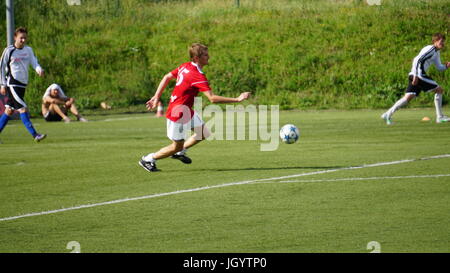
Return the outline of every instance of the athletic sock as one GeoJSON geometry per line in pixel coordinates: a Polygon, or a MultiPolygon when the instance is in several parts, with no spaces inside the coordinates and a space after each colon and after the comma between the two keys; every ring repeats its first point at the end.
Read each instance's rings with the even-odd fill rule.
{"type": "Polygon", "coordinates": [[[20,113],[20,116],[23,123],[29,132],[33,137],[36,137],[37,133],[32,124],[29,117],[29,113],[27,112],[23,112],[25,113],[20,113]]]}
{"type": "Polygon", "coordinates": [[[176,155],[185,155],[185,154],[187,150],[186,148],[182,150],[181,151],[176,153],[176,155]]]}
{"type": "Polygon", "coordinates": [[[6,113],[2,113],[4,114],[0,117],[0,132],[2,131],[7,124],[10,118],[6,113]]]}
{"type": "Polygon", "coordinates": [[[442,109],[442,93],[436,93],[435,96],[434,101],[436,110],[436,114],[437,118],[439,118],[443,116],[442,109]]]}
{"type": "Polygon", "coordinates": [[[157,160],[153,158],[154,153],[150,153],[152,154],[148,154],[148,155],[143,157],[143,160],[147,162],[154,162],[157,160]]]}
{"type": "Polygon", "coordinates": [[[388,114],[388,117],[391,117],[394,113],[395,112],[399,109],[407,104],[409,104],[408,103],[407,99],[403,97],[404,98],[399,99],[386,113],[388,114]]]}

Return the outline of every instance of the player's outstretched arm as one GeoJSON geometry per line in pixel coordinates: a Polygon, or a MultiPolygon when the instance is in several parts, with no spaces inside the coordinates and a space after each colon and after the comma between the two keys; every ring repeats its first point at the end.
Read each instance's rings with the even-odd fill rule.
{"type": "Polygon", "coordinates": [[[216,95],[211,91],[205,91],[207,92],[203,92],[210,102],[215,103],[233,103],[240,102],[249,98],[250,96],[250,92],[246,92],[242,93],[237,97],[236,98],[226,97],[216,95]]]}
{"type": "Polygon", "coordinates": [[[446,64],[442,64],[440,59],[440,55],[438,51],[438,54],[434,55],[432,60],[434,63],[437,69],[437,70],[442,71],[446,71],[444,70],[448,69],[448,61],[446,64]]]}
{"type": "Polygon", "coordinates": [[[169,73],[165,75],[161,81],[155,94],[151,99],[146,102],[146,106],[148,110],[152,110],[153,109],[157,106],[161,96],[166,87],[170,81],[171,80],[175,78],[172,74],[173,73],[169,73]]]}

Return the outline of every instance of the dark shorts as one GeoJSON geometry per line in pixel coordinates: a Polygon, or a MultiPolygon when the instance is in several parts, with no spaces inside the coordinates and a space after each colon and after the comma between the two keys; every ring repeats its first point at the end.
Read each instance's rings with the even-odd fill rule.
{"type": "Polygon", "coordinates": [[[7,101],[5,105],[5,106],[9,106],[11,108],[16,110],[27,107],[26,103],[24,102],[25,88],[21,87],[13,86],[7,86],[6,89],[6,93],[7,101]]]}
{"type": "Polygon", "coordinates": [[[56,113],[51,112],[49,111],[45,117],[44,115],[44,119],[49,122],[54,122],[63,120],[62,119],[62,117],[56,113]]]}
{"type": "Polygon", "coordinates": [[[422,91],[426,92],[431,91],[435,89],[440,86],[430,77],[425,77],[425,79],[424,80],[419,78],[418,80],[418,84],[416,85],[412,85],[413,76],[411,74],[409,77],[409,84],[405,92],[406,93],[412,93],[418,96],[422,91]]]}

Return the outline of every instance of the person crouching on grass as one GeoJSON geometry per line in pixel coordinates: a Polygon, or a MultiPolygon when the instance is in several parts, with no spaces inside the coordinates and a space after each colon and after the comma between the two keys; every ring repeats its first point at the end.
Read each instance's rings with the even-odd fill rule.
{"type": "Polygon", "coordinates": [[[70,118],[67,116],[68,110],[74,115],[76,116],[78,121],[83,122],[87,122],[87,120],[81,116],[74,103],[74,98],[67,97],[60,86],[54,82],[53,84],[49,86],[43,96],[42,110],[42,114],[46,121],[59,121],[63,120],[67,123],[71,122],[70,118]]]}
{"type": "Polygon", "coordinates": [[[159,85],[155,94],[146,104],[148,110],[154,109],[158,105],[161,96],[168,83],[172,80],[176,79],[176,85],[171,95],[169,104],[166,112],[167,124],[167,136],[173,143],[156,152],[143,156],[139,162],[139,165],[149,172],[159,171],[156,166],[156,161],[165,158],[170,157],[177,159],[186,164],[190,164],[192,161],[186,154],[187,149],[197,144],[208,137],[210,133],[202,120],[196,112],[192,109],[195,97],[201,92],[213,103],[233,103],[240,102],[249,98],[250,92],[241,93],[238,97],[234,98],[218,96],[213,93],[206,77],[202,70],[205,65],[208,65],[209,59],[208,48],[204,45],[195,43],[190,46],[189,51],[191,62],[186,62],[164,76],[159,85]],[[186,130],[192,130],[194,133],[189,139],[185,140],[186,130]]]}
{"type": "Polygon", "coordinates": [[[387,111],[380,116],[384,119],[387,125],[392,125],[392,117],[394,113],[402,107],[406,105],[423,91],[428,92],[432,91],[435,93],[434,100],[436,112],[436,123],[450,122],[450,118],[444,115],[442,111],[442,103],[443,89],[430,77],[425,73],[433,63],[439,71],[447,70],[450,66],[450,62],[447,62],[444,66],[441,62],[440,57],[440,50],[444,47],[445,41],[445,35],[437,33],[432,36],[432,45],[425,46],[413,60],[411,72],[409,74],[409,84],[405,92],[405,95],[400,99],[387,111]]]}

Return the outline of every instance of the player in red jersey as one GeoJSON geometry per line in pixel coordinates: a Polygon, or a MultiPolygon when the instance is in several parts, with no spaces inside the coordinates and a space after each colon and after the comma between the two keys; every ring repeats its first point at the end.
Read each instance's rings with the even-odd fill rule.
{"type": "Polygon", "coordinates": [[[190,164],[192,161],[186,154],[186,150],[200,142],[208,137],[210,133],[202,120],[192,108],[196,97],[200,91],[213,103],[231,103],[240,102],[249,98],[250,92],[241,93],[238,97],[234,98],[218,96],[213,93],[210,87],[207,79],[202,70],[203,67],[208,64],[209,58],[208,49],[205,45],[194,43],[189,49],[191,62],[184,63],[176,69],[165,75],[159,85],[155,94],[146,104],[148,110],[154,109],[157,106],[163,91],[171,80],[176,79],[176,85],[172,93],[166,113],[167,123],[167,136],[172,140],[172,144],[165,147],[154,153],[143,156],[139,162],[140,166],[150,172],[159,171],[156,166],[156,161],[170,156],[181,161],[186,164],[190,164]],[[189,139],[185,140],[186,130],[192,130],[194,133],[189,139]]]}

